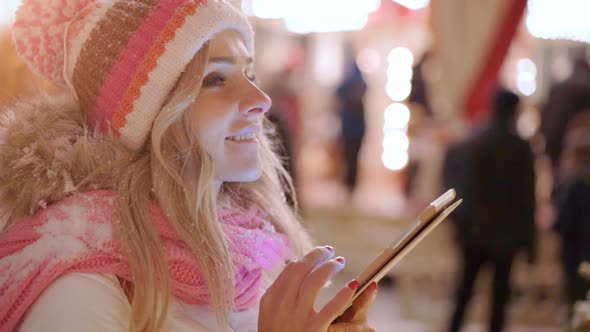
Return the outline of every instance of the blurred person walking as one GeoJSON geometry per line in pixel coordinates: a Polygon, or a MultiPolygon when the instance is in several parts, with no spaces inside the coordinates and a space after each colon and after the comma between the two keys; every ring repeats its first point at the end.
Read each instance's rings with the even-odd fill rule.
{"type": "Polygon", "coordinates": [[[341,138],[343,147],[346,166],[346,170],[345,183],[350,193],[353,192],[357,184],[358,162],[358,157],[366,131],[365,124],[365,109],[363,100],[367,89],[367,86],[358,67],[354,61],[350,65],[346,77],[335,92],[339,102],[339,113],[341,121],[341,138]]]}
{"type": "Polygon", "coordinates": [[[565,80],[556,84],[551,87],[547,101],[542,109],[542,117],[541,130],[546,140],[546,145],[547,153],[552,162],[554,169],[558,166],[561,157],[564,137],[566,133],[567,126],[574,117],[579,113],[590,108],[590,65],[585,54],[579,54],[574,60],[572,72],[570,76],[565,80]]]}
{"type": "Polygon", "coordinates": [[[534,259],[535,178],[533,164],[533,154],[528,143],[514,133],[514,118],[519,106],[519,96],[501,88],[496,94],[494,101],[494,116],[488,125],[465,140],[451,146],[446,156],[443,169],[444,184],[449,187],[455,187],[465,200],[455,215],[457,238],[462,254],[463,268],[456,294],[456,304],[448,331],[455,332],[460,330],[478,273],[484,264],[490,263],[494,269],[490,326],[490,332],[501,332],[505,324],[505,313],[510,294],[510,275],[513,261],[516,254],[520,249],[527,249],[530,264],[534,259]]]}
{"type": "Polygon", "coordinates": [[[556,188],[554,195],[557,212],[556,220],[554,224],[554,230],[560,234],[562,246],[562,264],[565,280],[565,293],[570,313],[576,301],[585,299],[590,288],[590,284],[579,275],[578,270],[581,263],[585,261],[590,261],[590,139],[590,127],[573,128],[567,137],[565,150],[571,155],[571,169],[556,188]]]}

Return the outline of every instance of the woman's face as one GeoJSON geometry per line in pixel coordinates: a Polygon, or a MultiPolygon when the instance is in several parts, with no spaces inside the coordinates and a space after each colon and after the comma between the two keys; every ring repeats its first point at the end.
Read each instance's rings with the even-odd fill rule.
{"type": "Polygon", "coordinates": [[[217,183],[226,182],[244,182],[257,180],[262,173],[258,138],[261,134],[262,118],[271,106],[271,99],[256,86],[253,68],[253,60],[239,34],[231,31],[227,31],[219,34],[210,41],[209,60],[204,73],[202,88],[191,109],[190,120],[196,136],[213,159],[214,167],[214,176],[217,183]]]}

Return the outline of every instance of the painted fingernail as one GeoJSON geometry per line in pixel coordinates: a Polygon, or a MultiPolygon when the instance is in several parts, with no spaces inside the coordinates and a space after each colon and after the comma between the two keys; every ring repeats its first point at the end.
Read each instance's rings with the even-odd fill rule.
{"type": "Polygon", "coordinates": [[[356,290],[358,288],[359,284],[357,280],[354,279],[349,282],[348,282],[346,286],[350,289],[352,290],[356,290]]]}
{"type": "Polygon", "coordinates": [[[375,291],[377,291],[379,288],[379,286],[377,282],[373,282],[375,286],[373,287],[375,287],[375,291]]]}
{"type": "Polygon", "coordinates": [[[326,248],[328,251],[333,252],[334,252],[334,248],[331,246],[327,245],[323,247],[326,248]]]}
{"type": "Polygon", "coordinates": [[[345,258],[341,256],[339,256],[336,258],[334,259],[340,263],[340,264],[344,265],[345,263],[345,258]]]}

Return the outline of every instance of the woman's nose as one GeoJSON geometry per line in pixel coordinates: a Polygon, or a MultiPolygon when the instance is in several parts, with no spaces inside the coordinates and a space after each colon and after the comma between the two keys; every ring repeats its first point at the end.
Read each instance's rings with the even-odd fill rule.
{"type": "Polygon", "coordinates": [[[243,100],[242,105],[240,108],[241,112],[248,116],[253,115],[262,115],[269,111],[272,104],[272,102],[269,96],[257,86],[253,84],[251,84],[248,92],[245,96],[243,100]]]}

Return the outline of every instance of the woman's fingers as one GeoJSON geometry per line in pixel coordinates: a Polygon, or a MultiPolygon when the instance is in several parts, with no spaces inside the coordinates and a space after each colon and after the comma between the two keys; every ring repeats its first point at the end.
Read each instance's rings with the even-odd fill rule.
{"type": "Polygon", "coordinates": [[[333,275],[343,269],[345,265],[345,260],[342,256],[332,259],[324,263],[309,274],[302,284],[299,294],[298,301],[300,309],[308,310],[308,308],[312,310],[318,295],[320,291],[333,275]]]}
{"type": "Polygon", "coordinates": [[[374,282],[366,288],[363,292],[353,303],[338,320],[338,322],[342,322],[364,324],[367,322],[368,314],[369,309],[371,308],[376,298],[378,286],[377,283],[374,282]]]}
{"type": "Polygon", "coordinates": [[[333,325],[334,320],[344,312],[350,306],[353,297],[359,286],[358,282],[354,280],[341,290],[318,312],[314,309],[314,305],[321,288],[330,280],[332,276],[344,267],[344,257],[339,257],[332,259],[334,248],[328,246],[315,248],[302,258],[289,263],[261,299],[258,327],[260,331],[295,331],[325,331],[344,332],[370,332],[374,331],[366,324],[366,314],[375,297],[375,285],[371,285],[354,303],[353,310],[348,310],[351,321],[342,321],[337,324],[333,325]]]}
{"type": "Polygon", "coordinates": [[[341,323],[332,325],[328,328],[328,332],[374,332],[376,331],[372,328],[366,325],[362,325],[346,323],[341,323]]]}
{"type": "Polygon", "coordinates": [[[298,260],[292,261],[288,264],[275,281],[267,291],[269,294],[279,293],[282,300],[295,300],[302,283],[306,278],[316,267],[332,257],[334,253],[334,249],[331,246],[315,247],[307,254],[298,260]]]}
{"type": "Polygon", "coordinates": [[[314,321],[314,331],[326,331],[329,325],[343,312],[344,312],[352,299],[358,287],[358,281],[353,280],[340,290],[316,315],[314,321]]]}

